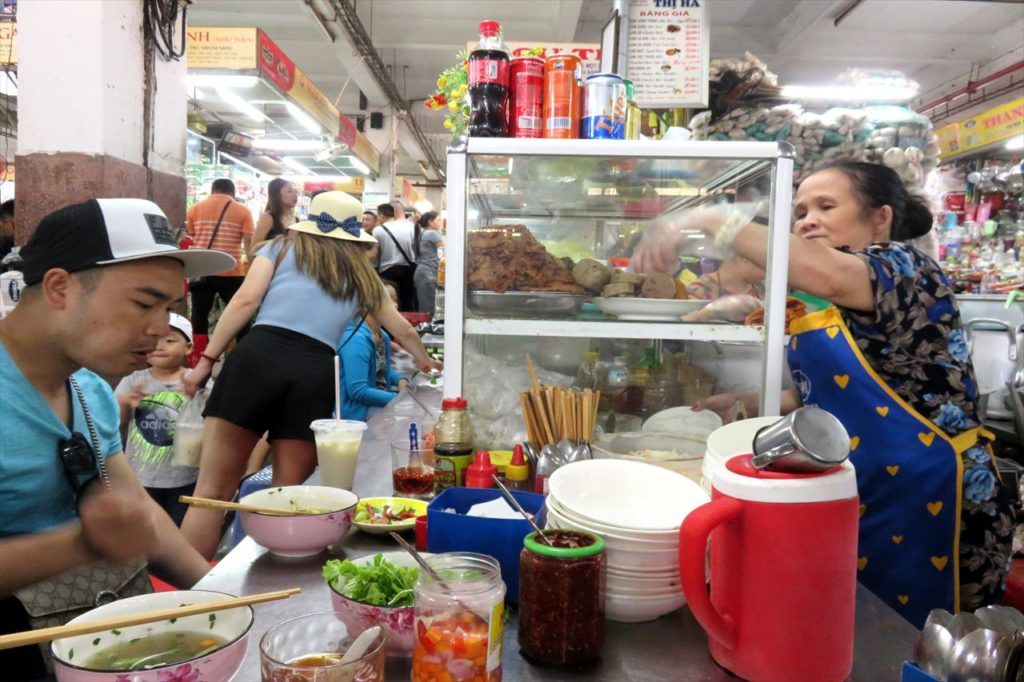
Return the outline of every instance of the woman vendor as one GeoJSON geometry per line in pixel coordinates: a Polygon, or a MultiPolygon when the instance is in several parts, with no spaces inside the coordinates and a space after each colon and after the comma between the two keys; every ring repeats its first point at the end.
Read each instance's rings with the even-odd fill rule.
{"type": "MultiPolygon", "coordinates": [[[[977,412],[978,390],[953,292],[938,265],[915,248],[899,242],[927,234],[933,218],[923,203],[909,195],[895,172],[881,165],[844,161],[812,175],[800,185],[796,197],[788,274],[789,287],[829,300],[833,306],[790,323],[789,364],[795,387],[781,397],[784,414],[803,404],[815,404],[835,414],[849,431],[861,502],[858,579],[919,628],[931,608],[972,609],[1001,601],[1009,562],[1014,519],[1009,493],[998,477],[977,412]]],[[[634,259],[639,271],[666,270],[687,242],[686,232],[702,231],[719,245],[763,267],[767,261],[768,227],[748,222],[727,205],[683,214],[642,242],[634,259]]],[[[756,414],[757,395],[720,394],[707,399],[701,406],[721,413],[739,398],[756,414]]]]}

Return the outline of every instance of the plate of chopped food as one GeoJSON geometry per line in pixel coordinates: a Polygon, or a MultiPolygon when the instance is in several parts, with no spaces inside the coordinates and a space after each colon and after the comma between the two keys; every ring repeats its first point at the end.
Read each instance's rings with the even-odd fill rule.
{"type": "Polygon", "coordinates": [[[360,500],[357,506],[354,523],[359,530],[371,534],[385,534],[391,532],[401,532],[414,529],[416,517],[427,513],[427,502],[410,498],[396,497],[377,497],[360,500]]]}

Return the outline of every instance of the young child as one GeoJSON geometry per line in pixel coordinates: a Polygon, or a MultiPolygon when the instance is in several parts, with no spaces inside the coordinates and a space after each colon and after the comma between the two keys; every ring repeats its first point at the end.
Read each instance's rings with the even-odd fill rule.
{"type": "Polygon", "coordinates": [[[115,391],[121,408],[121,428],[125,446],[125,452],[147,492],[161,505],[179,527],[188,506],[177,501],[180,495],[192,495],[198,475],[198,468],[175,465],[172,461],[176,423],[179,411],[188,400],[183,391],[181,380],[186,368],[186,359],[193,346],[192,325],[185,317],[171,313],[169,323],[171,330],[147,357],[150,367],[136,372],[122,379],[115,391]]]}
{"type": "MultiPolygon", "coordinates": [[[[406,379],[391,367],[391,338],[372,315],[367,315],[364,320],[351,323],[346,330],[338,352],[341,359],[341,418],[366,421],[390,402],[407,383],[406,379]]],[[[385,289],[396,303],[398,298],[395,286],[386,281],[385,289]]]]}

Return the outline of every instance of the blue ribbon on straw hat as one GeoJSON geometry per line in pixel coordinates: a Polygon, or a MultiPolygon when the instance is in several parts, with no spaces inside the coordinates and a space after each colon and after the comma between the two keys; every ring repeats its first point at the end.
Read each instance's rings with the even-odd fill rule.
{"type": "Polygon", "coordinates": [[[318,229],[325,234],[340,228],[352,235],[356,237],[360,236],[362,229],[361,220],[353,215],[341,222],[325,211],[317,215],[310,215],[309,219],[315,222],[318,229]]]}

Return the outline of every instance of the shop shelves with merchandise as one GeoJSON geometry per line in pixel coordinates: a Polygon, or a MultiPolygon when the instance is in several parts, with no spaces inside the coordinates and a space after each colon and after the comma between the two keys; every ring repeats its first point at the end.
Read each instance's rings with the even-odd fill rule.
{"type": "MultiPolygon", "coordinates": [[[[464,395],[469,352],[504,360],[515,372],[523,368],[527,351],[544,368],[569,374],[571,366],[560,349],[545,362],[544,345],[567,342],[577,358],[601,342],[617,343],[619,348],[639,347],[638,340],[684,348],[713,347],[716,355],[760,351],[756,379],[746,370],[747,380],[761,395],[762,414],[778,414],[785,364],[785,318],[794,150],[786,143],[754,142],[683,142],[469,138],[450,147],[447,160],[448,193],[445,362],[445,396],[464,395]],[[604,313],[583,304],[591,301],[578,293],[545,291],[539,295],[518,291],[470,291],[470,234],[485,227],[522,225],[554,256],[574,261],[591,257],[603,262],[630,255],[644,228],[678,210],[732,200],[760,200],[769,228],[764,325],[683,322],[678,311],[691,307],[684,301],[640,299],[596,299],[604,313]]],[[[508,263],[474,264],[500,271],[508,263]]],[[[529,237],[521,232],[505,231],[506,238],[529,237]]]]}

